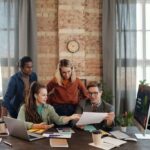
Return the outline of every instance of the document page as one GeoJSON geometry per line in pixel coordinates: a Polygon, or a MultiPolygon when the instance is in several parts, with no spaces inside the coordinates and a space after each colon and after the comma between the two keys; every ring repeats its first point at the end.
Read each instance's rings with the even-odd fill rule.
{"type": "Polygon", "coordinates": [[[121,140],[110,137],[104,137],[103,140],[104,143],[108,143],[116,146],[117,147],[121,145],[126,143],[126,141],[121,140]]]}
{"type": "Polygon", "coordinates": [[[98,123],[102,122],[107,115],[107,113],[103,113],[93,112],[83,112],[83,113],[80,118],[78,122],[77,121],[76,125],[85,125],[98,123]]]}
{"type": "Polygon", "coordinates": [[[101,143],[100,145],[96,145],[93,143],[89,143],[89,145],[99,148],[105,150],[110,150],[115,147],[114,145],[107,143],[103,143],[105,142],[101,143]]]}

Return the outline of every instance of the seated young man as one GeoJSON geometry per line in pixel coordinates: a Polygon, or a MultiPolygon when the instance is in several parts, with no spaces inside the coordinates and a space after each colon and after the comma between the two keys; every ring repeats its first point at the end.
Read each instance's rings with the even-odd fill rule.
{"type": "MultiPolygon", "coordinates": [[[[97,129],[110,130],[113,125],[115,114],[114,116],[114,111],[113,106],[107,103],[103,100],[102,101],[101,95],[102,97],[102,89],[100,85],[96,82],[90,82],[87,87],[89,95],[89,98],[85,100],[80,101],[80,102],[77,108],[75,113],[80,114],[82,114],[84,112],[107,112],[108,114],[106,118],[102,122],[98,124],[94,124],[94,125],[97,129]]],[[[78,126],[81,128],[83,128],[84,127],[78,126]]],[[[75,124],[75,122],[72,123],[75,124]]]]}

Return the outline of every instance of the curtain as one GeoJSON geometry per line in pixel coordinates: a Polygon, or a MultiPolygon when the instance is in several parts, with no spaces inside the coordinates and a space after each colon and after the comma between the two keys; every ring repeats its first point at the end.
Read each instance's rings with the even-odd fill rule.
{"type": "Polygon", "coordinates": [[[7,86],[8,80],[12,74],[14,74],[18,69],[17,64],[19,59],[23,56],[27,55],[31,57],[33,61],[33,65],[35,70],[36,70],[36,47],[37,43],[36,36],[36,17],[35,4],[35,0],[0,0],[0,66],[1,64],[0,71],[0,82],[0,87],[1,93],[3,93],[4,95],[7,86]]]}
{"type": "Polygon", "coordinates": [[[103,21],[102,27],[103,31],[102,35],[103,39],[103,79],[104,81],[111,90],[114,96],[113,99],[113,103],[115,106],[115,111],[117,115],[126,111],[133,111],[135,106],[136,96],[136,0],[104,0],[103,3],[103,21]]]}

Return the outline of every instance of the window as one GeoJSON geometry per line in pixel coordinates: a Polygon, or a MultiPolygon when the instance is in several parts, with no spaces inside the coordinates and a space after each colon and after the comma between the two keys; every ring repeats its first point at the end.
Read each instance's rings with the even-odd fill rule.
{"type": "Polygon", "coordinates": [[[11,1],[7,0],[1,0],[0,3],[0,96],[2,96],[2,89],[4,93],[7,85],[8,79],[15,71],[16,54],[15,45],[15,16],[15,9],[14,0],[11,1]]]}
{"type": "Polygon", "coordinates": [[[139,81],[142,80],[146,79],[147,82],[150,83],[150,21],[149,17],[150,11],[150,1],[148,0],[138,0],[137,3],[137,37],[137,87],[138,89],[139,81]]]}

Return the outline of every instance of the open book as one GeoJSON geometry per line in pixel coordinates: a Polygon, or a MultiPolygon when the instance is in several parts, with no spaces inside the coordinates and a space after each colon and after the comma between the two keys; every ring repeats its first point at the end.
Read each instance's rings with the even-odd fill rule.
{"type": "Polygon", "coordinates": [[[89,145],[99,148],[103,149],[104,150],[109,150],[115,147],[117,147],[123,144],[127,143],[128,142],[118,139],[117,139],[110,137],[106,137],[102,138],[102,143],[98,145],[96,145],[93,143],[89,143],[89,145]]]}

